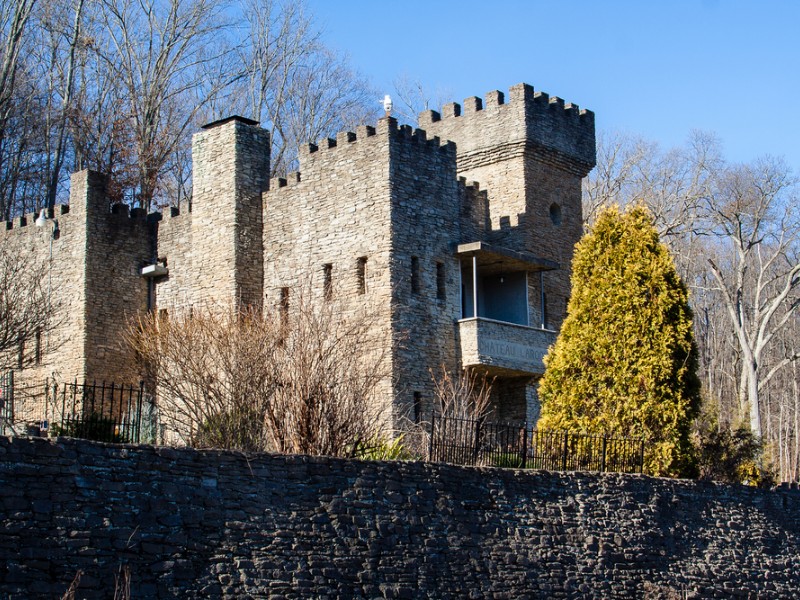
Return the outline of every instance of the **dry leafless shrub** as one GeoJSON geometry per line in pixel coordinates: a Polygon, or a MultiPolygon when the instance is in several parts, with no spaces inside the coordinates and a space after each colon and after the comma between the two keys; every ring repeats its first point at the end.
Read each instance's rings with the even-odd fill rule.
{"type": "Polygon", "coordinates": [[[374,397],[381,383],[389,376],[388,350],[379,335],[373,318],[363,311],[347,315],[328,302],[317,306],[301,297],[289,321],[284,338],[276,357],[278,384],[266,414],[267,426],[279,452],[340,455],[356,444],[373,438],[380,433],[380,414],[374,397]]]}
{"type": "Polygon", "coordinates": [[[278,341],[271,323],[254,312],[195,310],[170,315],[151,313],[141,316],[131,328],[128,338],[143,365],[148,383],[157,389],[159,408],[168,430],[177,434],[183,443],[195,446],[223,447],[244,450],[261,450],[267,445],[263,424],[264,403],[272,394],[275,384],[271,370],[278,341]]]}
{"type": "Polygon", "coordinates": [[[130,590],[131,578],[131,570],[129,565],[120,565],[118,573],[115,576],[115,587],[113,600],[130,600],[131,596],[130,590]]]}
{"type": "Polygon", "coordinates": [[[435,409],[441,416],[446,417],[465,419],[479,419],[489,416],[492,411],[491,391],[493,383],[492,379],[471,369],[466,369],[456,374],[452,373],[443,365],[440,372],[430,371],[434,384],[434,397],[435,409]]]}
{"type": "Polygon", "coordinates": [[[166,317],[150,314],[140,317],[132,326],[128,337],[158,393],[159,408],[168,428],[177,432],[188,445],[256,451],[334,455],[347,455],[359,441],[373,438],[380,432],[381,420],[374,400],[381,383],[389,374],[386,353],[371,319],[364,311],[346,312],[333,302],[310,302],[299,294],[287,319],[281,310],[270,311],[202,309],[166,317]]]}
{"type": "Polygon", "coordinates": [[[21,355],[27,358],[36,338],[49,338],[49,334],[63,319],[59,311],[60,307],[56,294],[52,294],[49,288],[49,263],[45,260],[40,260],[34,252],[29,249],[6,246],[0,246],[0,370],[6,370],[17,367],[21,355]]]}
{"type": "Polygon", "coordinates": [[[74,600],[76,596],[77,590],[80,583],[81,578],[84,571],[78,570],[75,575],[70,585],[64,594],[62,595],[61,600],[74,600]]]}

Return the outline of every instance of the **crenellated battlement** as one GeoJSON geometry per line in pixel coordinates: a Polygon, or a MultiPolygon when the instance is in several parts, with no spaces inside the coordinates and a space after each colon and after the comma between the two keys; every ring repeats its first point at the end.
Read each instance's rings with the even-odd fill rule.
{"type": "MultiPolygon", "coordinates": [[[[153,212],[149,213],[143,208],[131,208],[125,203],[116,203],[111,206],[107,215],[108,222],[118,225],[125,222],[133,224],[140,223],[151,223],[155,221],[160,221],[163,217],[160,212],[153,212]]],[[[13,231],[28,230],[37,230],[35,222],[39,215],[38,211],[29,214],[16,217],[10,221],[0,221],[0,235],[13,231]]],[[[69,218],[75,216],[74,212],[70,214],[70,204],[59,204],[53,209],[48,209],[46,214],[49,221],[69,218]]],[[[171,209],[176,211],[171,216],[177,216],[177,209],[171,209]]]]}
{"type": "Polygon", "coordinates": [[[562,98],[535,91],[529,84],[518,84],[509,89],[508,100],[503,92],[496,90],[487,93],[483,99],[475,96],[465,99],[463,105],[454,102],[444,105],[441,112],[428,110],[419,114],[419,126],[431,133],[454,141],[458,144],[460,156],[480,150],[516,143],[521,143],[555,153],[559,156],[574,162],[573,169],[584,174],[595,165],[595,120],[593,111],[580,108],[577,104],[565,102],[562,98]]]}
{"type": "Polygon", "coordinates": [[[435,150],[447,150],[452,144],[448,142],[443,143],[439,137],[435,136],[429,139],[426,131],[422,129],[416,129],[408,125],[399,125],[396,119],[392,117],[387,117],[379,120],[376,127],[366,126],[359,126],[355,132],[346,131],[338,133],[336,138],[325,138],[315,143],[305,144],[300,150],[301,159],[311,155],[356,144],[360,141],[368,138],[385,136],[392,139],[405,140],[435,150]]]}
{"type": "Polygon", "coordinates": [[[137,221],[154,220],[160,220],[161,216],[161,213],[156,212],[148,214],[146,210],[140,207],[130,208],[129,205],[122,203],[116,203],[111,206],[110,214],[118,221],[125,220],[137,221]]]}
{"type": "Polygon", "coordinates": [[[547,93],[534,91],[533,87],[527,84],[520,84],[509,89],[509,102],[505,102],[505,95],[502,91],[494,90],[487,93],[483,99],[475,96],[464,99],[463,106],[455,101],[444,105],[441,112],[430,110],[422,111],[418,116],[420,127],[446,119],[464,117],[484,111],[491,111],[495,109],[513,107],[521,102],[526,106],[530,104],[549,109],[559,109],[584,121],[591,122],[586,124],[594,125],[594,114],[591,110],[580,109],[578,105],[573,103],[567,103],[558,96],[550,97],[547,93]]]}
{"type": "Polygon", "coordinates": [[[270,191],[277,191],[282,188],[293,187],[300,183],[301,179],[301,172],[295,171],[287,174],[286,178],[280,177],[271,178],[269,188],[270,191]]]}
{"type": "MultiPolygon", "coordinates": [[[[352,148],[358,148],[360,143],[375,138],[387,138],[393,142],[407,143],[416,147],[423,151],[449,153],[455,158],[456,146],[452,141],[444,140],[438,136],[429,137],[425,130],[411,127],[410,125],[399,125],[396,119],[389,117],[380,119],[375,127],[366,125],[358,126],[355,132],[349,131],[343,131],[338,133],[335,138],[324,138],[314,143],[307,143],[299,149],[301,167],[307,165],[307,161],[312,161],[324,156],[328,156],[332,153],[352,148]]],[[[270,179],[269,193],[280,193],[281,190],[295,188],[302,180],[301,172],[293,172],[284,177],[275,177],[270,179]]]]}
{"type": "Polygon", "coordinates": [[[480,190],[480,186],[479,182],[470,180],[463,176],[460,176],[457,178],[459,189],[468,192],[476,192],[480,190]]]}
{"type": "Polygon", "coordinates": [[[468,240],[481,239],[485,234],[488,221],[488,210],[489,206],[487,190],[481,189],[479,182],[469,180],[463,176],[458,176],[458,194],[460,205],[460,216],[461,240],[468,240]]]}
{"type": "Polygon", "coordinates": [[[192,224],[192,214],[190,210],[182,210],[176,206],[164,207],[163,212],[158,212],[150,213],[147,217],[147,223],[157,223],[158,227],[157,236],[167,236],[167,238],[188,230],[192,224]]]}
{"type": "MultiPolygon", "coordinates": [[[[32,213],[16,217],[9,221],[0,221],[0,235],[8,231],[19,230],[24,228],[35,227],[35,222],[38,217],[39,212],[32,213]]],[[[57,204],[55,208],[47,209],[47,215],[48,219],[58,218],[69,213],[71,207],[67,204],[57,204]]]]}

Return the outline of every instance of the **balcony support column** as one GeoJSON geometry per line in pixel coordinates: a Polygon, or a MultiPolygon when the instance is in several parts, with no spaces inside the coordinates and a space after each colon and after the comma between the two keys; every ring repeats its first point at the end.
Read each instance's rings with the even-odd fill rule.
{"type": "Polygon", "coordinates": [[[478,299],[477,276],[477,254],[473,254],[472,258],[473,274],[472,278],[473,282],[473,317],[478,317],[478,299]]]}
{"type": "Polygon", "coordinates": [[[545,330],[547,325],[546,312],[546,304],[544,282],[544,271],[540,271],[539,274],[540,298],[540,327],[545,330]]]}

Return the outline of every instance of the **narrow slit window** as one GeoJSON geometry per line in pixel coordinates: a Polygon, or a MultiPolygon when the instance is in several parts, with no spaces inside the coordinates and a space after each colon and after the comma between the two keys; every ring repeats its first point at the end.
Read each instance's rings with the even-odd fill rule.
{"type": "Polygon", "coordinates": [[[446,297],[446,275],[445,266],[443,262],[436,262],[437,300],[444,301],[446,297]]]}
{"type": "Polygon", "coordinates": [[[411,256],[411,289],[412,293],[416,294],[420,294],[420,273],[419,258],[415,256],[411,256]]]}
{"type": "Polygon", "coordinates": [[[333,292],[332,287],[332,273],[333,265],[330,263],[323,265],[323,294],[325,300],[331,300],[333,292]]]}
{"type": "Polygon", "coordinates": [[[289,311],[289,297],[290,289],[287,287],[282,287],[280,293],[280,302],[279,307],[281,323],[284,327],[288,325],[289,311]]]}
{"type": "Polygon", "coordinates": [[[37,328],[35,332],[35,352],[34,356],[36,365],[40,365],[42,361],[42,341],[41,330],[37,328]]]}
{"type": "Polygon", "coordinates": [[[562,222],[562,214],[561,207],[556,203],[552,203],[549,209],[550,218],[552,223],[556,226],[560,226],[562,222]]]}
{"type": "Polygon", "coordinates": [[[357,286],[359,294],[366,294],[366,275],[367,257],[363,256],[357,259],[357,286]]]}
{"type": "Polygon", "coordinates": [[[17,364],[19,370],[23,369],[25,347],[24,340],[20,340],[18,345],[18,349],[17,364]]]}
{"type": "Polygon", "coordinates": [[[413,397],[414,422],[418,425],[421,421],[422,413],[422,395],[420,391],[415,391],[413,397]]]}

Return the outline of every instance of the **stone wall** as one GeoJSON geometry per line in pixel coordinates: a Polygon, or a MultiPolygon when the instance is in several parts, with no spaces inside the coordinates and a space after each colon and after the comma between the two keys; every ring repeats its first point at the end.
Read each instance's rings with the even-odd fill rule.
{"type": "Polygon", "coordinates": [[[0,355],[0,363],[5,368],[14,368],[14,391],[13,416],[18,428],[24,430],[25,424],[53,419],[56,408],[52,402],[48,402],[45,392],[45,379],[54,375],[68,379],[83,378],[85,373],[84,348],[85,292],[84,264],[86,253],[85,235],[86,227],[85,203],[74,201],[87,193],[86,178],[80,174],[73,176],[71,191],[72,205],[56,205],[43,228],[35,225],[37,214],[30,214],[9,222],[0,222],[0,254],[19,258],[26,267],[32,269],[39,281],[42,295],[49,295],[54,307],[53,322],[59,325],[41,333],[37,342],[35,338],[28,340],[21,349],[17,346],[0,355]]]}
{"type": "MultiPolygon", "coordinates": [[[[16,374],[17,388],[26,388],[30,386],[42,387],[45,377],[58,370],[65,378],[84,377],[84,342],[83,327],[85,318],[84,309],[85,294],[84,275],[86,218],[83,206],[58,205],[52,215],[58,224],[58,233],[53,237],[54,221],[50,220],[44,227],[35,227],[34,222],[38,215],[32,214],[6,222],[0,223],[0,242],[3,252],[19,256],[36,266],[44,265],[44,280],[39,283],[50,293],[54,305],[59,308],[53,319],[61,325],[53,331],[45,333],[42,340],[39,365],[36,361],[34,344],[30,343],[23,349],[22,364],[25,370],[16,374]]],[[[18,366],[18,348],[14,348],[8,355],[3,357],[3,363],[18,366]]],[[[82,182],[73,178],[72,197],[79,196],[82,182]]]]}
{"type": "Polygon", "coordinates": [[[462,201],[461,186],[456,175],[456,150],[454,144],[427,138],[426,132],[405,126],[399,128],[391,138],[390,153],[390,180],[392,187],[391,216],[392,268],[392,316],[396,423],[403,417],[414,418],[414,402],[419,404],[418,415],[421,420],[428,420],[433,408],[434,387],[431,371],[438,373],[443,365],[451,372],[456,372],[456,319],[461,312],[460,263],[452,249],[462,240],[461,225],[462,201]]]}
{"type": "MultiPolygon", "coordinates": [[[[330,279],[331,299],[353,309],[364,308],[375,323],[392,362],[380,392],[393,428],[401,428],[414,414],[415,393],[425,415],[430,413],[433,391],[430,369],[445,363],[451,370],[456,366],[454,316],[460,313],[459,264],[452,251],[460,236],[462,203],[472,202],[474,195],[455,175],[455,146],[436,140],[428,140],[423,132],[399,126],[394,118],[384,118],[374,127],[361,127],[302,149],[300,156],[301,171],[273,181],[264,197],[265,293],[269,305],[278,305],[282,288],[291,288],[289,296],[302,294],[323,302],[326,267],[330,279]],[[359,281],[359,258],[366,259],[364,286],[359,281]],[[443,278],[440,296],[439,268],[443,278]],[[416,285],[412,290],[412,269],[416,285]]],[[[299,300],[289,297],[289,308],[299,300]]]]}
{"type": "MultiPolygon", "coordinates": [[[[316,305],[320,311],[329,311],[341,321],[331,326],[332,335],[339,335],[345,319],[355,323],[362,322],[370,340],[386,358],[379,367],[382,373],[391,373],[391,303],[391,282],[392,256],[390,210],[391,185],[389,179],[389,122],[383,119],[376,127],[361,126],[354,132],[342,132],[336,140],[326,139],[300,149],[300,172],[292,172],[285,178],[273,178],[263,198],[264,246],[264,296],[267,310],[274,310],[284,304],[288,316],[316,305]]],[[[376,410],[388,427],[392,425],[392,380],[387,376],[375,392],[376,410]]]]}
{"type": "Polygon", "coordinates": [[[66,439],[0,438],[0,598],[59,598],[79,569],[83,573],[78,598],[110,598],[119,569],[130,568],[132,598],[295,598],[299,597],[436,598],[599,598],[784,598],[794,596],[800,584],[800,492],[794,490],[765,491],[737,486],[621,475],[569,474],[455,467],[441,464],[366,462],[292,456],[246,455],[230,452],[108,445],[66,439]]]}
{"type": "Polygon", "coordinates": [[[341,134],[338,140],[324,140],[320,144],[300,149],[301,173],[292,173],[286,178],[274,178],[264,198],[264,291],[267,304],[277,306],[280,302],[281,288],[291,287],[295,293],[302,291],[320,299],[324,296],[323,266],[331,265],[330,279],[331,299],[355,298],[362,304],[372,304],[382,319],[389,316],[391,254],[389,156],[389,130],[387,121],[381,121],[376,128],[360,126],[355,134],[341,134]],[[366,258],[363,283],[359,274],[359,260],[366,258]]]}
{"type": "Polygon", "coordinates": [[[166,310],[169,316],[187,312],[195,304],[192,292],[193,281],[195,273],[193,269],[193,239],[192,212],[186,207],[167,209],[158,225],[156,244],[157,248],[156,257],[169,271],[168,276],[154,278],[154,304],[160,310],[166,310]]]}

